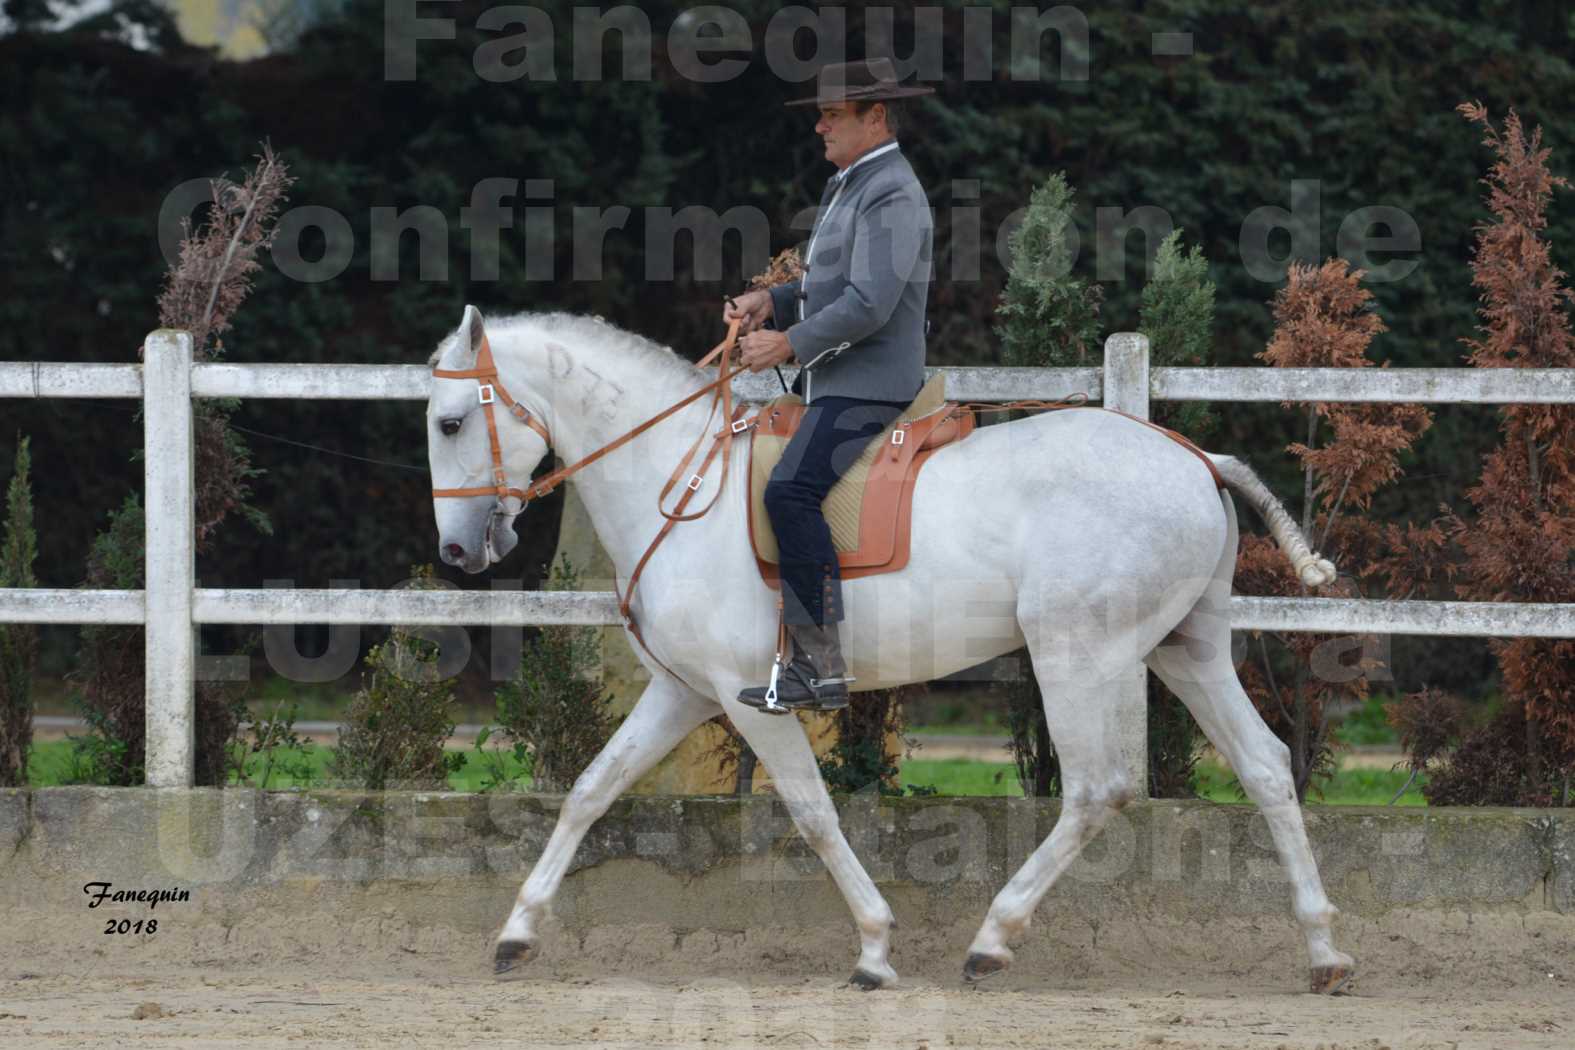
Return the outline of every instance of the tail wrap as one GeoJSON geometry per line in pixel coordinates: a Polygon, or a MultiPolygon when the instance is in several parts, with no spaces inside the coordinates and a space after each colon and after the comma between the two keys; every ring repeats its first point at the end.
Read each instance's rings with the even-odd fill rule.
{"type": "Polygon", "coordinates": [[[1280,502],[1247,465],[1229,456],[1209,455],[1212,462],[1230,490],[1238,494],[1254,507],[1265,521],[1272,536],[1288,558],[1302,583],[1311,588],[1321,587],[1335,580],[1337,573],[1335,565],[1311,549],[1304,534],[1280,502]]]}

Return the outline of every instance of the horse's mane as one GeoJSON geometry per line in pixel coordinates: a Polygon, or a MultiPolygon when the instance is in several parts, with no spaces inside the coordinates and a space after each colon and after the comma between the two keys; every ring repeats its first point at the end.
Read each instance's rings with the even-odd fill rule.
{"type": "MultiPolygon", "coordinates": [[[[495,332],[528,327],[546,336],[555,336],[576,343],[590,342],[606,347],[615,352],[628,354],[650,363],[672,378],[692,381],[701,378],[700,370],[669,348],[597,317],[564,312],[534,313],[528,312],[484,320],[487,331],[495,332]]],[[[436,367],[454,342],[456,333],[445,338],[428,360],[429,367],[436,367]]]]}

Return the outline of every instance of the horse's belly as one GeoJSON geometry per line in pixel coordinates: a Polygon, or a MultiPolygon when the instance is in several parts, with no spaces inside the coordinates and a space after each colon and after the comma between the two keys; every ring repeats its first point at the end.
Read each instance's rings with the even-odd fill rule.
{"type": "Polygon", "coordinates": [[[912,539],[909,564],[902,571],[854,579],[843,584],[847,619],[844,626],[860,689],[935,679],[975,666],[1024,645],[1017,615],[1023,521],[1030,508],[1021,498],[1002,491],[989,477],[979,478],[985,488],[970,493],[965,487],[968,470],[946,462],[946,449],[922,470],[914,496],[912,539]]]}
{"type": "Polygon", "coordinates": [[[950,675],[1021,647],[1024,643],[1016,616],[1016,589],[1008,580],[962,574],[922,575],[908,571],[852,580],[844,584],[846,618],[843,627],[845,645],[859,689],[882,688],[915,681],[926,681],[950,675]]]}

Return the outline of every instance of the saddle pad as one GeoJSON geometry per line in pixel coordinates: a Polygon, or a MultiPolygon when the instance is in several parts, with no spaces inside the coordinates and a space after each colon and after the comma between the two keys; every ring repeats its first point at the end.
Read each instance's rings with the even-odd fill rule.
{"type": "MultiPolygon", "coordinates": [[[[974,414],[945,402],[944,375],[936,374],[889,427],[872,440],[855,463],[830,492],[822,506],[845,578],[894,571],[905,566],[908,558],[912,486],[919,469],[935,449],[967,436],[974,428],[974,414]]],[[[799,396],[786,395],[766,405],[753,420],[749,504],[750,535],[763,578],[776,587],[779,550],[764,506],[763,491],[772,471],[802,419],[805,407],[799,396]]]]}

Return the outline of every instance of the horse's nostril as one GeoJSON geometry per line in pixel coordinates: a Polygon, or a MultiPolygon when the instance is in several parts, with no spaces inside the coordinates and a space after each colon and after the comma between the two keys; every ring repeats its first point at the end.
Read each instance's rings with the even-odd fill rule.
{"type": "Polygon", "coordinates": [[[465,554],[465,550],[461,545],[454,543],[450,543],[444,549],[448,556],[456,561],[462,559],[465,554]]]}

